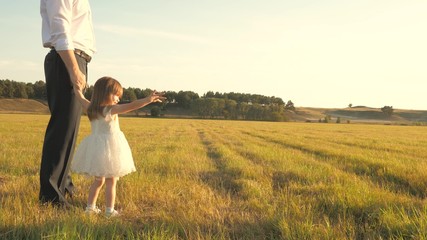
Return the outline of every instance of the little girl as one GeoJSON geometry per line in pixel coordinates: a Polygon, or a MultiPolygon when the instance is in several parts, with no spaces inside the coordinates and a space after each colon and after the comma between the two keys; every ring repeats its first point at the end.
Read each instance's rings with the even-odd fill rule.
{"type": "Polygon", "coordinates": [[[90,102],[84,97],[81,90],[76,89],[75,92],[85,111],[86,109],[91,125],[92,133],[83,140],[77,149],[74,156],[71,167],[72,171],[96,177],[89,190],[88,200],[86,210],[87,213],[99,213],[102,211],[96,207],[96,203],[101,187],[106,183],[106,216],[115,216],[119,214],[114,208],[116,192],[116,183],[119,178],[136,170],[129,145],[124,135],[119,126],[118,114],[124,113],[138,109],[154,102],[160,102],[165,99],[162,93],[154,91],[147,97],[142,99],[136,100],[130,103],[117,105],[123,92],[123,88],[118,81],[110,77],[102,77],[95,83],[91,100],[90,102]]]}

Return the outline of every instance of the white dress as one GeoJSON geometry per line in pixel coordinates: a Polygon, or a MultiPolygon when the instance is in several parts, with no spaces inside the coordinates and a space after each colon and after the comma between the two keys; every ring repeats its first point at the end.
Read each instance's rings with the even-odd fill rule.
{"type": "Polygon", "coordinates": [[[104,116],[106,117],[101,116],[96,119],[91,121],[92,134],[83,139],[76,151],[71,166],[71,170],[74,172],[92,176],[107,177],[121,177],[132,172],[136,171],[132,156],[131,150],[125,137],[119,126],[118,115],[111,115],[111,107],[106,107],[104,110],[104,116]]]}

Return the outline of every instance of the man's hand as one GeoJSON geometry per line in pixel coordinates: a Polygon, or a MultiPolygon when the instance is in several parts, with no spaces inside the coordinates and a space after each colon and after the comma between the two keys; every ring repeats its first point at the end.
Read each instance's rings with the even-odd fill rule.
{"type": "Polygon", "coordinates": [[[76,88],[81,91],[83,91],[86,87],[86,77],[78,68],[77,73],[70,73],[70,78],[74,88],[76,88]]]}
{"type": "Polygon", "coordinates": [[[86,79],[85,75],[81,72],[79,67],[73,50],[64,50],[62,51],[57,51],[64,63],[70,76],[71,83],[69,83],[75,87],[76,87],[83,90],[86,86],[86,79]]]}

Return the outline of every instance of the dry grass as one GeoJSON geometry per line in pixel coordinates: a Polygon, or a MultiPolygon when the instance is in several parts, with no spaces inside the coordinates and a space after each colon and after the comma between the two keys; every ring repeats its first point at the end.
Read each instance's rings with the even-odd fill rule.
{"type": "MultiPolygon", "coordinates": [[[[75,209],[65,210],[41,206],[37,203],[39,162],[44,131],[49,116],[41,115],[13,115],[1,114],[0,119],[0,238],[11,239],[236,239],[427,239],[427,210],[425,203],[427,184],[427,132],[425,127],[367,125],[282,123],[227,121],[120,118],[121,126],[131,146],[138,171],[121,179],[118,184],[117,205],[123,216],[116,219],[107,219],[101,216],[88,217],[83,212],[90,179],[77,175],[72,176],[79,190],[74,200],[75,209]]],[[[83,118],[78,142],[90,132],[88,121],[83,118]]],[[[104,199],[100,197],[99,206],[104,207],[104,199]]]]}

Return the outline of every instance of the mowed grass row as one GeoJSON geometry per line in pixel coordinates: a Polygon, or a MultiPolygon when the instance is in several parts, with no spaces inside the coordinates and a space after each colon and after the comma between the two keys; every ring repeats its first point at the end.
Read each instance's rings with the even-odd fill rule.
{"type": "MultiPolygon", "coordinates": [[[[297,124],[271,130],[276,132],[275,137],[270,134],[262,135],[263,129],[258,129],[258,135],[245,129],[241,129],[240,131],[254,138],[262,139],[257,145],[249,146],[239,152],[245,152],[249,159],[258,159],[257,162],[272,162],[276,160],[275,169],[284,169],[273,173],[273,187],[285,186],[287,191],[296,192],[299,197],[306,197],[303,204],[312,206],[314,216],[313,221],[318,223],[312,226],[326,226],[333,222],[334,229],[323,229],[328,232],[327,236],[332,236],[340,238],[356,238],[405,237],[426,238],[424,196],[413,195],[409,189],[405,191],[404,186],[400,186],[402,191],[398,191],[394,188],[390,188],[391,184],[402,185],[400,177],[402,174],[396,166],[392,167],[395,163],[393,156],[384,167],[391,170],[382,180],[379,175],[370,176],[367,171],[362,172],[350,168],[359,164],[364,165],[365,157],[357,154],[358,149],[343,149],[339,154],[335,152],[339,145],[330,144],[328,140],[329,134],[322,135],[318,135],[319,142],[313,141],[299,142],[298,136],[289,136],[293,128],[298,128],[297,124]],[[271,142],[275,143],[278,150],[269,155],[265,150],[271,148],[271,142]],[[346,166],[347,159],[355,162],[346,166]],[[391,183],[378,185],[378,180],[382,182],[391,183]],[[276,156],[279,151],[283,151],[282,156],[276,156]],[[340,237],[339,233],[346,233],[340,237]],[[403,223],[400,219],[406,219],[403,223]],[[285,163],[284,168],[280,168],[285,163]]],[[[419,174],[414,178],[403,176],[409,185],[425,184],[426,179],[421,178],[424,174],[422,169],[414,169],[409,161],[407,165],[403,168],[404,172],[415,172],[419,174]]],[[[363,153],[369,156],[382,154],[364,149],[363,153]]],[[[409,129],[419,136],[422,129],[409,129]]],[[[252,138],[246,138],[246,143],[250,142],[252,138]]],[[[423,158],[419,156],[418,161],[423,162],[423,158]]],[[[421,168],[422,164],[414,165],[421,168]]],[[[333,137],[339,139],[339,134],[333,137]]],[[[369,161],[375,162],[375,157],[369,161]]],[[[323,126],[316,126],[316,128],[323,128],[323,126]]],[[[406,130],[399,127],[397,130],[406,130]]],[[[234,137],[240,134],[233,134],[234,137]]],[[[380,128],[384,126],[375,126],[380,128]]],[[[312,228],[315,234],[315,228],[312,228]]]]}
{"type": "MultiPolygon", "coordinates": [[[[276,143],[286,148],[294,148],[306,153],[315,155],[318,160],[324,161],[342,170],[356,174],[360,176],[370,178],[370,180],[390,188],[395,191],[406,193],[423,198],[426,196],[427,184],[427,162],[425,157],[427,153],[427,143],[421,139],[426,133],[423,128],[407,128],[388,126],[375,126],[378,131],[382,131],[382,135],[376,137],[372,133],[371,145],[365,146],[360,144],[351,145],[351,139],[340,140],[338,134],[333,135],[329,132],[324,134],[315,134],[310,140],[305,137],[293,136],[264,134],[257,132],[252,132],[244,131],[244,133],[253,136],[258,137],[266,141],[276,143]],[[399,136],[402,132],[406,132],[404,136],[399,136]],[[417,148],[413,148],[414,144],[417,148]]],[[[366,126],[368,129],[373,126],[366,126]]]]}
{"type": "MultiPolygon", "coordinates": [[[[118,184],[117,207],[123,215],[116,219],[107,219],[101,216],[88,217],[83,212],[91,179],[86,177],[73,174],[73,179],[78,191],[73,200],[74,209],[65,210],[40,206],[37,201],[38,187],[38,175],[43,136],[48,116],[36,115],[0,115],[0,238],[10,238],[139,239],[354,239],[404,238],[427,239],[427,210],[425,206],[426,183],[427,129],[421,127],[339,124],[281,123],[228,121],[120,118],[121,126],[131,146],[137,171],[121,179],[118,184]]],[[[89,123],[83,116],[78,142],[91,131],[89,123]]],[[[103,191],[98,203],[101,208],[105,208],[103,191]]]]}

